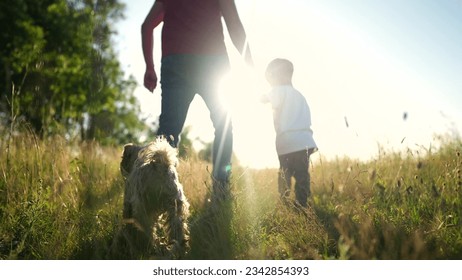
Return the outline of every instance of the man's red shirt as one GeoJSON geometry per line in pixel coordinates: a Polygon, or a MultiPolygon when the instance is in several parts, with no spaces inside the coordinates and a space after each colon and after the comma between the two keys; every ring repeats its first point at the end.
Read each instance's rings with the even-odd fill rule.
{"type": "Polygon", "coordinates": [[[172,54],[198,54],[217,55],[226,54],[226,48],[224,42],[223,27],[221,19],[222,15],[219,6],[218,0],[156,0],[163,3],[164,9],[164,14],[162,36],[162,56],[166,56],[172,54]]]}

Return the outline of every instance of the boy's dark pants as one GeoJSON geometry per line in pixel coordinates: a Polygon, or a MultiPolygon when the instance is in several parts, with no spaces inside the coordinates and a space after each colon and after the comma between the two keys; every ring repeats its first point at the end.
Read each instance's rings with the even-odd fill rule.
{"type": "Polygon", "coordinates": [[[310,176],[308,168],[309,168],[309,158],[312,151],[308,150],[304,150],[282,155],[279,156],[280,165],[278,182],[279,192],[282,198],[288,197],[290,193],[291,183],[291,178],[294,177],[295,181],[295,197],[297,202],[303,207],[307,207],[307,200],[310,195],[310,176]]]}

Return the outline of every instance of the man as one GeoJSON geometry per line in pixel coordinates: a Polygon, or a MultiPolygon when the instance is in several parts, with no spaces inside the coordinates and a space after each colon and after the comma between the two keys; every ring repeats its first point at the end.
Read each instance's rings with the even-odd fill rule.
{"type": "Polygon", "coordinates": [[[156,0],[142,25],[142,45],[146,68],[144,79],[144,85],[151,93],[157,86],[157,75],[154,69],[153,56],[153,30],[163,21],[162,38],[161,82],[162,90],[162,103],[158,134],[167,136],[172,146],[176,147],[186,118],[188,109],[196,93],[202,97],[210,112],[210,116],[215,130],[215,137],[213,145],[213,179],[214,193],[228,192],[229,178],[233,140],[231,123],[227,111],[220,102],[218,94],[218,84],[222,76],[229,68],[229,61],[224,41],[222,21],[223,17],[234,46],[242,53],[249,64],[253,64],[251,54],[247,44],[245,31],[238,15],[234,0],[156,0]]]}

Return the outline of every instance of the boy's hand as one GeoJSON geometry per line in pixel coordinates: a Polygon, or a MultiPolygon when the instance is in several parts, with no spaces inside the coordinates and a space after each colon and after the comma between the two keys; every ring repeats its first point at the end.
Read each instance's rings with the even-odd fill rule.
{"type": "Polygon", "coordinates": [[[151,93],[156,88],[158,79],[156,73],[154,69],[147,69],[144,76],[144,84],[145,88],[149,90],[151,93]]]}
{"type": "Polygon", "coordinates": [[[268,103],[270,102],[269,98],[267,94],[264,94],[260,95],[259,101],[264,104],[268,103]]]}

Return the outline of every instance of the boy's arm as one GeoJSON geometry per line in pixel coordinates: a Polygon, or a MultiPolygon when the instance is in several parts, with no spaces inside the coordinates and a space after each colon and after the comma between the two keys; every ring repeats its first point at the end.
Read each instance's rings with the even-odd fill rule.
{"type": "Polygon", "coordinates": [[[269,93],[265,94],[263,98],[262,96],[262,101],[266,100],[266,103],[270,103],[272,107],[273,110],[277,110],[280,108],[282,101],[282,93],[277,91],[277,90],[272,89],[269,93]]]}
{"type": "Polygon", "coordinates": [[[157,77],[156,73],[154,69],[153,54],[153,32],[154,28],[158,26],[163,20],[164,14],[164,8],[163,3],[159,1],[155,1],[151,9],[143,23],[141,28],[142,42],[142,46],[143,54],[146,65],[146,70],[144,78],[144,85],[148,90],[152,92],[156,88],[157,84],[157,77]]]}
{"type": "Polygon", "coordinates": [[[219,0],[219,5],[229,33],[232,41],[234,45],[238,50],[241,54],[245,54],[245,59],[247,63],[251,66],[253,66],[253,61],[249,45],[246,39],[246,34],[243,26],[238,14],[236,6],[234,0],[219,0]]]}

